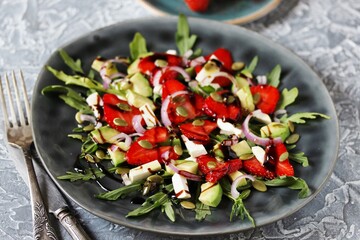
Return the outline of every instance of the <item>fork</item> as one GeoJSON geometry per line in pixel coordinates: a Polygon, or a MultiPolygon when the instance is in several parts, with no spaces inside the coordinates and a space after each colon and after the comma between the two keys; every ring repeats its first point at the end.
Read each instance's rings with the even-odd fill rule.
{"type": "MultiPolygon", "coordinates": [[[[22,152],[29,179],[29,183],[31,202],[32,207],[33,229],[34,239],[57,239],[53,228],[50,226],[48,214],[43,200],[41,194],[38,182],[36,177],[32,160],[30,153],[30,147],[33,140],[31,127],[30,114],[30,106],[25,85],[24,78],[22,73],[20,70],[20,80],[18,81],[13,70],[11,76],[13,88],[14,88],[15,98],[13,96],[10,90],[10,86],[8,76],[9,75],[5,74],[5,86],[8,97],[8,107],[11,114],[8,114],[1,77],[0,78],[0,96],[7,141],[10,147],[20,150],[19,152],[22,152]],[[24,103],[25,111],[23,110],[20,96],[19,83],[20,82],[22,94],[22,99],[24,103]]],[[[23,161],[23,159],[14,159],[14,164],[17,161],[23,161]]]]}

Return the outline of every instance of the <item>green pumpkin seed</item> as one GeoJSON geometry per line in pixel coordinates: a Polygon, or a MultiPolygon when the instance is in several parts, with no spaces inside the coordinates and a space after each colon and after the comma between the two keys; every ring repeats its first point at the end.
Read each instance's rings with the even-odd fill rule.
{"type": "Polygon", "coordinates": [[[218,67],[215,62],[211,61],[207,62],[204,66],[204,67],[207,72],[215,71],[219,68],[218,67]]]}
{"type": "Polygon", "coordinates": [[[227,101],[226,99],[227,104],[231,104],[232,103],[236,100],[234,96],[230,95],[229,97],[228,95],[227,101]]]}
{"type": "Polygon", "coordinates": [[[95,154],[97,158],[98,157],[99,159],[103,159],[107,156],[106,155],[104,151],[99,149],[100,150],[96,150],[95,154]]]}
{"type": "Polygon", "coordinates": [[[240,155],[239,159],[244,160],[248,160],[254,157],[254,154],[250,153],[247,153],[240,155]]]}
{"type": "Polygon", "coordinates": [[[267,187],[264,182],[257,180],[256,180],[252,182],[252,186],[257,190],[261,192],[263,192],[267,191],[267,187]]]}
{"type": "Polygon", "coordinates": [[[87,161],[91,163],[95,163],[100,162],[100,158],[99,160],[97,157],[90,154],[86,154],[84,157],[87,161]]]}
{"type": "Polygon", "coordinates": [[[279,158],[280,163],[281,162],[286,160],[287,158],[288,160],[289,154],[288,152],[285,152],[281,154],[279,158]]]}
{"type": "Polygon", "coordinates": [[[295,127],[293,123],[294,122],[288,121],[288,126],[291,133],[293,133],[295,131],[295,127]]]}
{"type": "Polygon", "coordinates": [[[188,116],[188,112],[187,111],[184,107],[180,106],[179,105],[176,109],[176,113],[181,116],[183,117],[187,117],[188,116]]]}
{"type": "Polygon", "coordinates": [[[83,126],[83,130],[87,132],[90,131],[94,130],[95,128],[96,127],[92,124],[90,124],[88,125],[84,127],[83,126]]]}
{"type": "Polygon", "coordinates": [[[174,151],[177,155],[181,156],[183,154],[183,150],[181,146],[182,145],[175,145],[174,147],[174,151]]]}
{"type": "Polygon", "coordinates": [[[214,101],[219,102],[223,102],[223,97],[222,99],[221,95],[216,92],[212,92],[210,95],[210,96],[214,101]]]}
{"type": "Polygon", "coordinates": [[[256,106],[257,102],[258,104],[261,99],[261,97],[259,93],[255,93],[253,96],[253,102],[256,106]]]}
{"type": "Polygon", "coordinates": [[[119,103],[115,105],[121,110],[126,111],[131,111],[132,110],[130,105],[129,105],[125,103],[119,103]]]}
{"type": "Polygon", "coordinates": [[[245,67],[245,63],[243,62],[234,62],[231,67],[232,70],[234,71],[238,71],[244,68],[245,67]]]}
{"type": "Polygon", "coordinates": [[[156,59],[154,63],[156,65],[154,66],[161,67],[165,67],[169,64],[168,63],[166,60],[160,59],[156,59]]]}
{"type": "Polygon", "coordinates": [[[294,144],[299,140],[300,136],[299,134],[295,133],[291,134],[285,141],[286,144],[294,144]]]}
{"type": "Polygon", "coordinates": [[[193,121],[192,124],[194,126],[203,126],[205,122],[205,121],[201,119],[197,119],[193,121]]]}
{"type": "Polygon", "coordinates": [[[216,167],[217,165],[217,163],[213,161],[209,161],[207,164],[207,167],[211,169],[216,167]]]}
{"type": "Polygon", "coordinates": [[[128,174],[130,170],[129,168],[119,167],[117,167],[115,171],[115,173],[120,175],[124,174],[128,174]]]}
{"type": "Polygon", "coordinates": [[[128,126],[128,123],[124,120],[120,118],[115,118],[113,121],[114,124],[118,126],[124,126],[122,127],[128,126]]]}
{"type": "Polygon", "coordinates": [[[195,209],[195,207],[196,207],[194,203],[189,201],[181,201],[180,203],[183,208],[186,209],[195,209]]]}
{"type": "Polygon", "coordinates": [[[155,174],[156,175],[152,175],[147,178],[147,181],[153,182],[154,183],[159,184],[163,183],[164,179],[159,175],[155,174]]]}
{"type": "Polygon", "coordinates": [[[141,140],[137,143],[143,148],[148,149],[152,149],[153,147],[153,146],[149,141],[145,140],[141,140]]]}

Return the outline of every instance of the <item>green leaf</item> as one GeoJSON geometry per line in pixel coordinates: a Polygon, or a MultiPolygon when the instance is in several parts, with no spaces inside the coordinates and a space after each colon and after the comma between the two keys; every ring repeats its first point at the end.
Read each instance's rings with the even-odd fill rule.
{"type": "Polygon", "coordinates": [[[297,181],[288,188],[295,190],[300,190],[298,197],[302,199],[307,197],[311,195],[311,191],[308,186],[304,179],[300,179],[302,178],[297,178],[297,181]]]}
{"type": "Polygon", "coordinates": [[[290,90],[289,91],[286,87],[281,93],[281,95],[277,108],[277,110],[281,109],[285,109],[286,107],[294,102],[295,102],[296,99],[298,95],[298,89],[295,87],[290,90]]]}
{"type": "Polygon", "coordinates": [[[128,194],[141,190],[142,187],[140,183],[137,183],[121,187],[117,189],[107,192],[96,195],[96,198],[104,200],[108,200],[113,201],[117,200],[117,199],[126,197],[128,194]]]}
{"type": "Polygon", "coordinates": [[[188,22],[186,16],[182,14],[180,14],[177,26],[177,31],[175,37],[176,44],[178,48],[180,55],[184,55],[187,51],[193,47],[196,41],[197,37],[196,35],[191,35],[190,37],[190,30],[188,22]]]}
{"type": "Polygon", "coordinates": [[[304,152],[290,153],[289,151],[289,159],[298,163],[299,163],[304,167],[308,167],[309,165],[308,158],[306,157],[304,152]]]}
{"type": "Polygon", "coordinates": [[[290,121],[294,123],[301,124],[307,123],[305,119],[314,119],[317,117],[321,117],[326,119],[330,119],[330,117],[326,115],[321,113],[311,112],[299,112],[301,113],[296,113],[292,115],[291,116],[286,118],[286,121],[290,121]]]}
{"type": "Polygon", "coordinates": [[[68,87],[63,86],[59,85],[51,85],[44,88],[43,88],[41,92],[43,95],[51,93],[55,93],[58,94],[59,98],[63,100],[65,103],[71,107],[80,111],[87,114],[91,114],[92,112],[91,108],[90,108],[86,102],[86,101],[79,93],[68,87]]]}
{"type": "Polygon", "coordinates": [[[259,58],[257,57],[259,56],[255,56],[251,61],[250,64],[246,67],[246,71],[247,69],[250,73],[254,72],[255,69],[258,63],[259,58]]]}
{"type": "Polygon", "coordinates": [[[264,181],[264,183],[268,186],[276,187],[280,187],[289,186],[295,183],[296,182],[296,178],[294,177],[287,177],[282,176],[271,180],[264,181]]]}
{"type": "Polygon", "coordinates": [[[270,73],[268,74],[267,79],[269,85],[276,87],[278,87],[279,83],[280,83],[281,67],[280,65],[276,65],[270,73]]]}
{"type": "Polygon", "coordinates": [[[255,221],[249,212],[246,208],[243,201],[245,199],[249,196],[251,191],[247,189],[242,192],[236,200],[235,198],[234,204],[233,204],[230,216],[230,221],[231,221],[235,218],[233,217],[238,217],[243,220],[246,218],[248,218],[254,227],[255,225],[255,221]]]}
{"type": "Polygon", "coordinates": [[[91,179],[94,180],[99,178],[103,178],[105,175],[101,170],[97,169],[87,169],[83,172],[85,173],[72,172],[68,171],[65,175],[59,176],[56,178],[62,180],[67,180],[72,182],[80,180],[85,181],[87,181],[91,179]]]}
{"type": "MultiPolygon", "coordinates": [[[[160,207],[164,204],[169,200],[169,196],[164,192],[160,191],[162,192],[158,192],[151,196],[138,208],[134,210],[129,212],[126,216],[127,217],[131,217],[140,216],[148,213],[155,209],[160,207]]],[[[170,184],[165,187],[165,188],[167,192],[169,192],[173,191],[173,187],[172,184],[170,184]]]]}
{"type": "Polygon", "coordinates": [[[303,179],[295,177],[282,176],[271,180],[269,180],[264,182],[267,186],[278,187],[282,187],[286,186],[287,187],[294,190],[300,190],[299,194],[298,195],[299,198],[304,198],[308,197],[311,193],[311,192],[307,184],[303,179]]]}
{"type": "Polygon", "coordinates": [[[208,215],[211,215],[211,211],[209,206],[202,203],[203,202],[197,201],[196,204],[195,213],[195,218],[197,221],[201,221],[205,219],[208,215]]]}
{"type": "Polygon", "coordinates": [[[146,45],[146,41],[144,37],[138,32],[137,33],[136,32],[132,41],[129,45],[130,51],[131,60],[133,61],[140,57],[140,56],[145,54],[149,52],[148,51],[146,45]]]}
{"type": "Polygon", "coordinates": [[[59,53],[65,64],[71,69],[75,72],[79,73],[84,74],[83,70],[81,66],[81,61],[82,60],[78,59],[76,61],[67,54],[63,49],[59,49],[59,53]]]}
{"type": "Polygon", "coordinates": [[[173,222],[175,222],[175,214],[174,210],[172,206],[173,205],[171,201],[168,199],[169,200],[165,202],[162,206],[162,212],[164,212],[169,219],[173,222]]]}

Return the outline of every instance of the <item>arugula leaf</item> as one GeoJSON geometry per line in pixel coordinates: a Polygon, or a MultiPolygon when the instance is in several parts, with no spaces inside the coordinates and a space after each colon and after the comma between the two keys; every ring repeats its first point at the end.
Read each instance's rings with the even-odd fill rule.
{"type": "Polygon", "coordinates": [[[235,199],[230,216],[230,221],[234,220],[233,219],[233,217],[240,217],[243,221],[245,218],[245,217],[249,219],[253,226],[255,226],[255,221],[246,208],[243,202],[243,200],[247,198],[250,194],[251,191],[248,189],[241,192],[241,193],[237,199],[235,199]]]}
{"type": "Polygon", "coordinates": [[[290,90],[289,91],[286,87],[281,93],[281,95],[277,108],[277,110],[281,109],[285,109],[288,105],[292,104],[296,99],[298,95],[298,89],[295,87],[290,90]]]}
{"type": "Polygon", "coordinates": [[[84,74],[84,72],[81,66],[81,61],[82,60],[78,59],[76,61],[67,54],[63,49],[59,49],[59,53],[62,59],[67,66],[75,72],[79,73],[84,74]]]}
{"type": "Polygon", "coordinates": [[[264,182],[267,186],[277,187],[281,187],[285,186],[291,189],[296,190],[300,190],[299,194],[298,195],[299,198],[304,198],[308,197],[311,193],[311,192],[307,184],[303,179],[295,177],[283,176],[270,180],[268,180],[264,182]]]}
{"type": "Polygon", "coordinates": [[[146,45],[146,41],[144,37],[138,32],[137,33],[136,32],[132,41],[129,45],[130,51],[131,60],[134,61],[142,55],[148,53],[148,51],[146,45]]]}
{"type": "Polygon", "coordinates": [[[59,94],[59,98],[61,98],[65,103],[71,107],[80,111],[88,114],[93,113],[91,109],[86,102],[86,101],[79,93],[68,87],[63,86],[59,85],[51,85],[43,88],[41,92],[44,95],[48,93],[55,93],[59,94]]]}
{"type": "Polygon", "coordinates": [[[197,37],[196,35],[191,35],[190,37],[190,30],[188,22],[186,16],[182,14],[180,14],[177,26],[177,31],[175,37],[176,44],[178,48],[180,55],[184,55],[187,51],[193,47],[196,41],[197,37]]]}
{"type": "Polygon", "coordinates": [[[167,217],[173,222],[175,222],[175,214],[174,210],[172,206],[173,205],[171,201],[171,200],[168,199],[161,207],[161,211],[166,214],[167,217]]]}
{"type": "Polygon", "coordinates": [[[201,221],[205,219],[208,215],[211,215],[211,211],[209,206],[202,203],[203,202],[198,201],[196,202],[195,215],[195,219],[199,221],[201,221]]]}
{"type": "Polygon", "coordinates": [[[245,69],[251,73],[254,71],[258,63],[259,58],[257,57],[259,56],[255,56],[251,61],[250,63],[245,69]]]}
{"type": "Polygon", "coordinates": [[[141,188],[142,188],[140,183],[137,183],[121,187],[117,189],[107,192],[101,193],[97,195],[96,194],[96,198],[104,200],[107,200],[114,201],[120,198],[124,198],[125,197],[129,194],[133,192],[141,190],[141,188]]]}
{"type": "Polygon", "coordinates": [[[83,172],[85,173],[72,172],[68,171],[65,175],[59,176],[58,175],[57,179],[64,180],[68,180],[72,182],[80,180],[86,181],[90,180],[94,180],[98,178],[103,178],[105,175],[101,170],[97,169],[87,169],[83,172]]]}
{"type": "Polygon", "coordinates": [[[280,65],[276,65],[272,70],[267,76],[267,78],[268,84],[274,87],[278,87],[279,83],[280,83],[281,67],[280,65]]]}
{"type": "MultiPolygon", "coordinates": [[[[160,207],[168,201],[169,201],[169,196],[165,193],[161,191],[159,192],[158,192],[146,199],[146,200],[139,208],[135,209],[127,214],[126,217],[131,217],[140,216],[148,213],[155,209],[160,207]]],[[[173,191],[173,187],[172,184],[168,184],[170,185],[165,186],[166,191],[170,192],[173,191]]]]}
{"type": "Polygon", "coordinates": [[[303,167],[308,167],[309,165],[308,158],[306,157],[304,152],[290,153],[289,151],[289,159],[298,163],[302,164],[303,167]]]}
{"type": "MultiPolygon", "coordinates": [[[[321,117],[326,119],[330,119],[330,117],[326,115],[321,113],[311,112],[299,112],[294,114],[289,117],[286,118],[285,121],[290,121],[294,123],[301,124],[307,123],[305,119],[314,119],[317,117],[321,117]]],[[[283,119],[282,120],[283,122],[283,119]]]]}

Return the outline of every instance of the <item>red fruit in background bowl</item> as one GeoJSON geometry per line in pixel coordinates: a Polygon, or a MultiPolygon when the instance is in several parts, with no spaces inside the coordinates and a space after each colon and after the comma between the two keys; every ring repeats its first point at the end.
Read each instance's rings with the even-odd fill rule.
{"type": "Polygon", "coordinates": [[[187,5],[190,10],[197,12],[205,12],[207,10],[210,3],[210,0],[184,0],[185,4],[187,5]]]}

